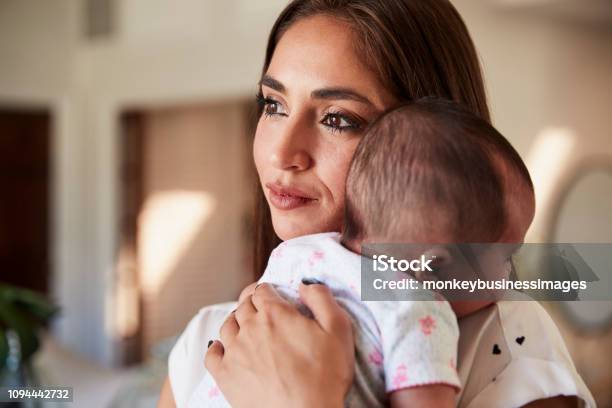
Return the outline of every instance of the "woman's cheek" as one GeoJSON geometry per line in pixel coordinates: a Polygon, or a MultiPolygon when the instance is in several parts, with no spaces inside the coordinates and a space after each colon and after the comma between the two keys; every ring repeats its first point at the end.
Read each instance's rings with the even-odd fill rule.
{"type": "Polygon", "coordinates": [[[320,170],[326,174],[327,185],[332,194],[336,207],[336,211],[341,213],[344,207],[346,186],[346,181],[350,165],[354,152],[358,143],[358,139],[354,139],[334,149],[329,149],[330,153],[326,160],[320,161],[325,164],[325,169],[320,170]]]}
{"type": "Polygon", "coordinates": [[[269,163],[266,159],[266,144],[264,140],[263,133],[263,129],[264,125],[260,122],[257,127],[253,143],[253,157],[255,166],[258,174],[260,178],[264,175],[266,163],[269,163]]]}

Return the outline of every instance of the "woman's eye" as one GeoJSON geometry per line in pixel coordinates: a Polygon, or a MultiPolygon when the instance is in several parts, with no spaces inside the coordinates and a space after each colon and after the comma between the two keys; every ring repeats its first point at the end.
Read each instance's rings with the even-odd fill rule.
{"type": "Polygon", "coordinates": [[[355,121],[351,119],[344,115],[336,113],[328,113],[321,122],[323,125],[329,128],[333,131],[337,131],[354,130],[359,128],[359,124],[355,121]]]}
{"type": "Polygon", "coordinates": [[[281,115],[285,114],[281,103],[273,99],[264,97],[258,97],[258,101],[263,107],[263,112],[265,116],[281,115]]]}
{"type": "Polygon", "coordinates": [[[271,115],[276,114],[279,112],[279,106],[278,102],[274,101],[266,101],[264,110],[267,115],[271,115]]]}

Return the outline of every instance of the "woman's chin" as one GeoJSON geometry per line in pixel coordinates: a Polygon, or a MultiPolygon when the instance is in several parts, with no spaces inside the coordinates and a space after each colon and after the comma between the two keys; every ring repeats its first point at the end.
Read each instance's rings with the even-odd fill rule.
{"type": "Polygon", "coordinates": [[[273,225],[275,232],[280,239],[284,241],[295,238],[301,236],[311,234],[316,232],[310,225],[297,224],[294,222],[288,222],[288,220],[280,220],[278,221],[273,221],[273,225]]]}
{"type": "Polygon", "coordinates": [[[299,217],[287,215],[277,215],[273,214],[272,216],[273,226],[276,234],[283,241],[306,235],[329,231],[334,231],[335,229],[331,227],[331,223],[326,222],[323,220],[318,220],[312,216],[301,216],[299,217]]]}

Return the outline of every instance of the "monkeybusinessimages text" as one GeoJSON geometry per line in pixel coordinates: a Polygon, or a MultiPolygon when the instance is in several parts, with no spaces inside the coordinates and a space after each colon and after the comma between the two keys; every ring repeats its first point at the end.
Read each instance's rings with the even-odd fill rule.
{"type": "MultiPolygon", "coordinates": [[[[467,280],[454,279],[438,280],[434,279],[418,281],[412,277],[400,278],[395,277],[387,279],[379,277],[372,280],[372,287],[376,290],[417,290],[422,289],[434,291],[467,291],[471,293],[482,290],[552,290],[567,293],[572,291],[587,289],[587,282],[576,280],[515,280],[503,278],[498,280],[471,279],[467,280]]],[[[431,265],[435,258],[424,255],[413,259],[397,259],[392,256],[384,255],[372,255],[372,272],[392,272],[415,273],[422,272],[435,275],[435,268],[431,265]]]]}

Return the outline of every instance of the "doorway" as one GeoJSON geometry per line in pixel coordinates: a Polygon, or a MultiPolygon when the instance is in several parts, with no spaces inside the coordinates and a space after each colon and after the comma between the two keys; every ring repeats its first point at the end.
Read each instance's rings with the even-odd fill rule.
{"type": "Polygon", "coordinates": [[[48,294],[50,277],[49,246],[50,130],[50,113],[45,110],[15,110],[0,108],[0,282],[34,290],[43,294],[48,294]]]}
{"type": "Polygon", "coordinates": [[[250,282],[251,213],[254,187],[257,181],[251,158],[251,142],[252,130],[249,101],[233,100],[223,102],[127,110],[120,116],[121,140],[120,184],[121,193],[120,214],[121,225],[119,255],[116,282],[117,325],[121,344],[121,362],[126,365],[138,362],[145,358],[156,343],[180,333],[199,309],[206,305],[235,299],[243,287],[250,282]]]}

